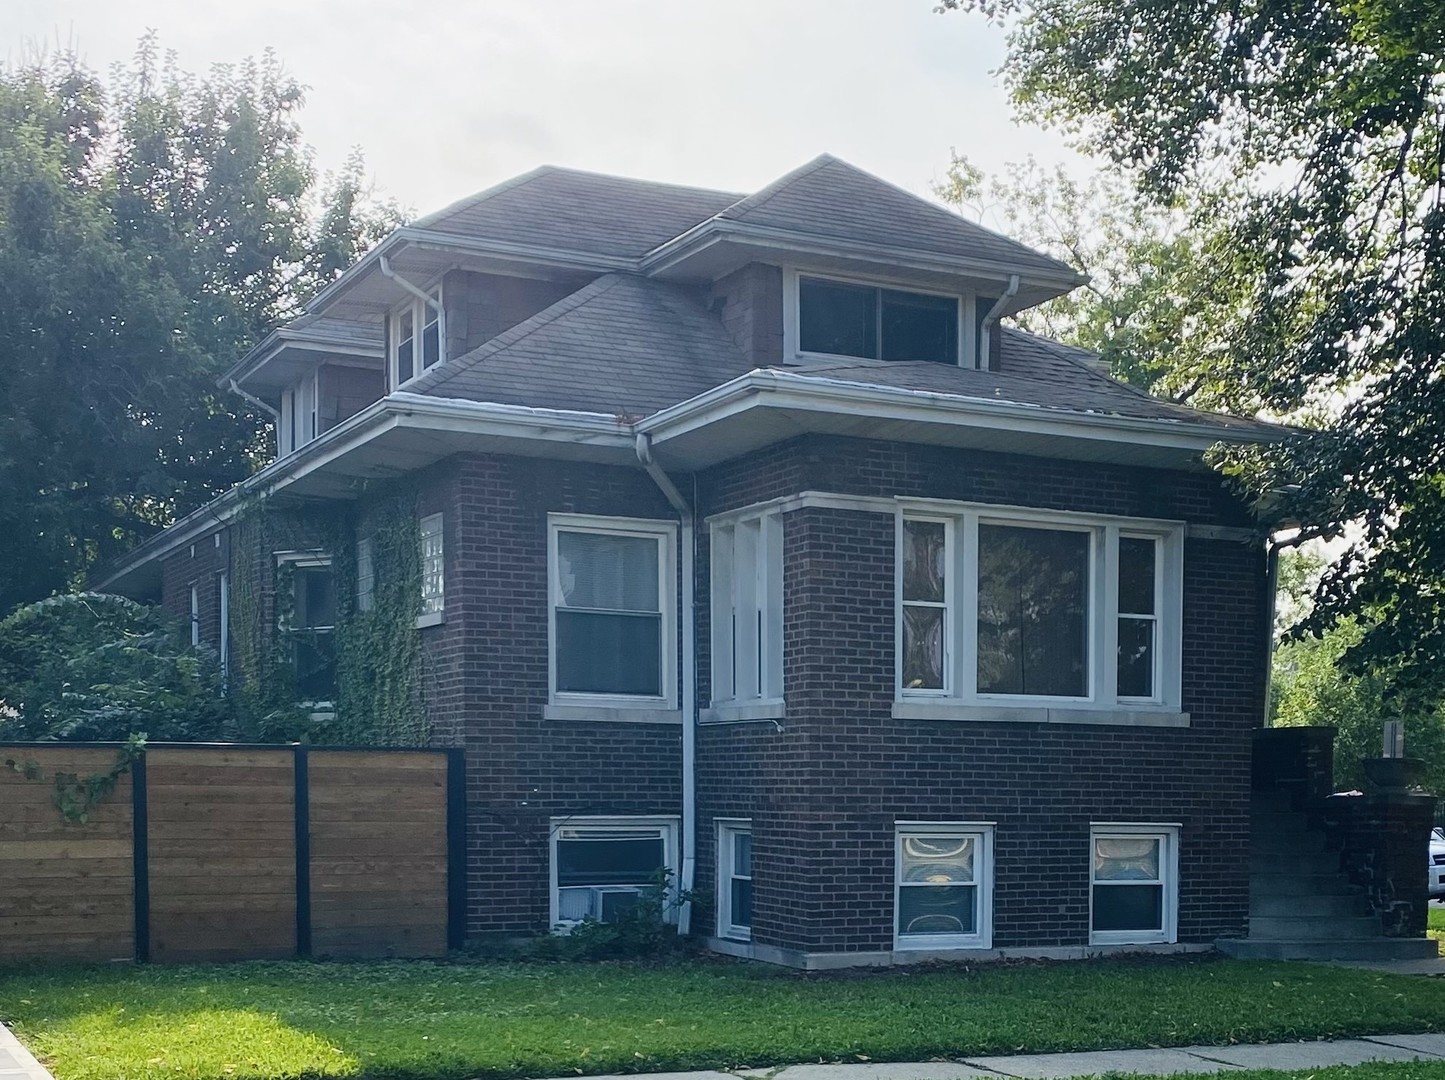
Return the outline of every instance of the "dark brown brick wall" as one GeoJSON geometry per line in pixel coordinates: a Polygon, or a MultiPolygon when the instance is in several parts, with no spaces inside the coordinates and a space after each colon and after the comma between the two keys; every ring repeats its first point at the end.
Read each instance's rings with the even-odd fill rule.
{"type": "Polygon", "coordinates": [[[188,623],[190,615],[190,589],[194,582],[198,591],[201,640],[215,649],[219,649],[220,637],[220,573],[228,567],[229,541],[226,530],[222,529],[182,548],[162,563],[161,607],[168,613],[188,623]]]}
{"type": "MultiPolygon", "coordinates": [[[[996,821],[995,948],[1086,945],[1089,822],[1123,820],[1181,823],[1180,942],[1204,943],[1243,931],[1247,904],[1247,840],[1250,732],[1262,713],[1263,549],[1239,542],[1190,539],[1186,545],[1183,695],[1192,727],[1172,729],[892,720],[894,645],[894,523],[891,515],[807,508],[785,515],[785,689],[788,713],[781,732],[765,723],[704,727],[699,743],[699,889],[713,895],[716,817],[751,817],[754,825],[755,942],[806,951],[870,951],[892,947],[894,824],[900,820],[996,821]]],[[[1244,509],[1209,476],[810,437],[730,464],[700,477],[704,513],[746,505],[797,490],[921,496],[1184,520],[1207,525],[1247,525],[1244,509]]],[[[700,626],[706,627],[706,589],[700,587],[700,626]]]]}
{"type": "Polygon", "coordinates": [[[681,814],[680,733],[678,726],[543,720],[548,693],[546,538],[549,512],[584,513],[672,520],[676,517],[651,480],[639,470],[479,455],[454,458],[438,470],[422,488],[423,511],[446,505],[447,580],[446,625],[425,631],[433,669],[443,672],[432,712],[437,739],[466,748],[468,765],[470,933],[543,931],[548,921],[548,831],[551,817],[620,814],[681,814]]]}

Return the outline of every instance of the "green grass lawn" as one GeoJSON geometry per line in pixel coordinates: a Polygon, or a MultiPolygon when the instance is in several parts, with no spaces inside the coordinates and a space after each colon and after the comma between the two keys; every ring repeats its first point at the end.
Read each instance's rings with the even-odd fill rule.
{"type": "Polygon", "coordinates": [[[1440,943],[1442,955],[1445,955],[1445,908],[1430,907],[1428,911],[1428,924],[1427,935],[1440,943]]]}
{"type": "Polygon", "coordinates": [[[96,1080],[345,1077],[451,1080],[773,1064],[825,1060],[918,1060],[976,1054],[1222,1043],[1445,1029],[1445,981],[1391,976],[1320,966],[1199,959],[1142,959],[810,976],[744,963],[698,960],[657,967],[623,964],[253,963],[227,966],[74,968],[0,972],[0,1016],[62,1080],[96,1080]]]}

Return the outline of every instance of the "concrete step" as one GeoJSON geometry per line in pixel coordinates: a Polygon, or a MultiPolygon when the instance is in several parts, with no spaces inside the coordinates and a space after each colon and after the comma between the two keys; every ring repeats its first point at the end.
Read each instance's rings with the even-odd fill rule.
{"type": "Polygon", "coordinates": [[[1278,896],[1262,895],[1251,889],[1250,917],[1310,916],[1354,916],[1368,914],[1368,906],[1362,893],[1331,895],[1288,895],[1278,896]]]}
{"type": "Polygon", "coordinates": [[[1428,959],[1438,956],[1438,944],[1432,939],[1378,937],[1362,939],[1326,939],[1276,940],[1258,938],[1236,939],[1222,939],[1216,942],[1217,947],[1227,955],[1241,959],[1274,960],[1352,960],[1375,961],[1403,959],[1428,959]]]}
{"type": "Polygon", "coordinates": [[[1358,895],[1361,891],[1359,887],[1350,883],[1338,872],[1309,874],[1262,872],[1252,871],[1250,878],[1251,895],[1257,897],[1330,896],[1358,895]]]}
{"type": "Polygon", "coordinates": [[[1340,873],[1340,858],[1337,852],[1298,850],[1294,851],[1255,852],[1250,855],[1250,877],[1256,875],[1272,877],[1291,874],[1301,876],[1336,875],[1340,873]]]}
{"type": "Polygon", "coordinates": [[[1251,938],[1292,940],[1323,938],[1345,940],[1365,939],[1383,936],[1382,924],[1377,916],[1368,914],[1328,915],[1250,916],[1249,933],[1251,938]]]}

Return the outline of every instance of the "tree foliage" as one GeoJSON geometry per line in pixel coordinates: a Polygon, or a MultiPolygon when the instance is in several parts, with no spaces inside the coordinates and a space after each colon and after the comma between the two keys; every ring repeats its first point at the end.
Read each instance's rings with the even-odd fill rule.
{"type": "Polygon", "coordinates": [[[211,650],[191,647],[186,628],[160,611],[117,596],[98,594],[56,596],[21,608],[0,622],[0,741],[61,740],[124,740],[138,731],[155,740],[218,739],[229,733],[232,719],[229,703],[220,693],[221,679],[217,658],[211,650]]]}
{"type": "Polygon", "coordinates": [[[218,374],[399,219],[395,208],[370,198],[359,155],[333,178],[319,176],[297,125],[303,90],[274,57],[214,68],[204,79],[186,73],[144,38],[132,65],[104,80],[69,56],[0,69],[0,612],[63,589],[95,562],[111,557],[250,474],[267,457],[266,417],[214,386],[218,374]]]}
{"type": "Polygon", "coordinates": [[[1010,23],[1010,48],[1004,74],[1025,117],[1065,127],[1086,147],[1130,168],[1145,196],[1166,207],[1205,194],[1200,222],[1223,239],[1213,250],[1227,256],[1238,317],[1221,336],[1220,371],[1235,387],[1234,406],[1292,417],[1311,429],[1311,436],[1228,459],[1227,469],[1315,532],[1342,532],[1353,522],[1355,540],[1322,578],[1307,629],[1324,633],[1342,617],[1357,620],[1360,637],[1343,650],[1347,665],[1386,673],[1389,690],[1427,707],[1445,688],[1445,359],[1445,7],[1382,0],[1199,0],[942,0],[941,9],[971,9],[1010,23]]]}

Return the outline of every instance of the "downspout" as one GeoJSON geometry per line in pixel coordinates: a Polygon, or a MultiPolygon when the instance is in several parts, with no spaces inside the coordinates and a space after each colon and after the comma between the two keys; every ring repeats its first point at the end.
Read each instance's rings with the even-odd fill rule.
{"type": "Polygon", "coordinates": [[[280,420],[280,412],[264,401],[244,390],[239,386],[235,379],[230,379],[228,385],[230,390],[248,402],[270,414],[279,426],[280,420]]]}
{"type": "Polygon", "coordinates": [[[378,266],[383,275],[397,283],[407,292],[437,312],[437,321],[439,352],[438,365],[446,359],[446,319],[444,305],[425,291],[419,288],[392,268],[386,255],[379,256],[378,266]]]}
{"type": "MultiPolygon", "coordinates": [[[[637,458],[680,517],[681,529],[681,579],[684,590],[682,609],[682,842],[683,856],[679,886],[685,897],[695,887],[696,867],[696,676],[695,517],[692,509],[676,486],[653,457],[650,435],[638,432],[635,442],[637,458]]],[[[678,933],[683,936],[690,931],[691,901],[684,900],[679,909],[678,933]]]]}
{"type": "Polygon", "coordinates": [[[979,343],[980,352],[976,366],[981,370],[989,370],[991,366],[990,360],[992,331],[1009,300],[1016,296],[1020,288],[1020,275],[1012,274],[1009,279],[1007,288],[986,314],[981,324],[981,339],[979,343]]]}

